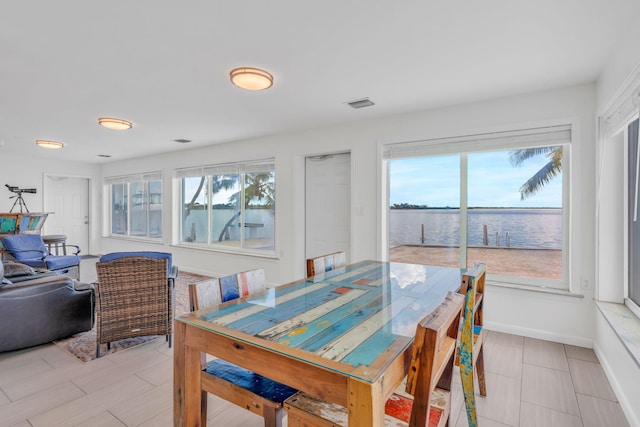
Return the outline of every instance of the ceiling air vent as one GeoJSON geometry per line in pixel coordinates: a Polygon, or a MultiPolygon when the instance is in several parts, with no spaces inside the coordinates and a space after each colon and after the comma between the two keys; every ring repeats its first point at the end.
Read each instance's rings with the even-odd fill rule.
{"type": "Polygon", "coordinates": [[[354,100],[354,101],[347,102],[348,105],[355,109],[367,107],[375,105],[371,100],[367,98],[363,98],[363,99],[354,100]]]}
{"type": "Polygon", "coordinates": [[[190,143],[191,141],[192,140],[181,138],[179,139],[175,139],[172,141],[185,144],[187,143],[190,143]]]}

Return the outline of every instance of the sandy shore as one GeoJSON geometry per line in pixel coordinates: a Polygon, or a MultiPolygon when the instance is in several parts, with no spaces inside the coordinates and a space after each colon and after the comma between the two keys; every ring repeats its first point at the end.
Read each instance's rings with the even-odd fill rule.
{"type": "MultiPolygon", "coordinates": [[[[483,262],[487,264],[487,269],[489,273],[540,278],[562,279],[562,250],[534,249],[523,249],[492,247],[470,247],[467,254],[468,265],[472,266],[475,262],[483,262]]],[[[449,266],[458,268],[459,248],[403,245],[390,248],[390,261],[449,266]]]]}

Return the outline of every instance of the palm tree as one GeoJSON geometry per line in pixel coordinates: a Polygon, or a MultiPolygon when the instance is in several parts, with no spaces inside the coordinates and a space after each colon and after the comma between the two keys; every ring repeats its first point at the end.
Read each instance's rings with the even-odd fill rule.
{"type": "MultiPolygon", "coordinates": [[[[273,172],[265,172],[261,173],[246,173],[245,178],[244,201],[245,209],[251,207],[251,202],[256,202],[256,206],[260,206],[273,208],[274,202],[274,191],[273,172]]],[[[241,192],[239,191],[230,196],[229,203],[238,207],[236,212],[227,222],[220,233],[217,241],[228,240],[230,237],[229,229],[241,214],[240,203],[241,192]]],[[[231,181],[229,186],[220,186],[225,189],[233,187],[236,181],[231,181]]],[[[235,179],[239,176],[234,175],[235,179]]]]}
{"type": "MultiPolygon", "coordinates": [[[[245,173],[244,199],[245,208],[254,207],[274,208],[274,191],[273,172],[262,172],[260,173],[245,173]]],[[[213,195],[221,190],[227,190],[232,189],[238,185],[240,175],[236,174],[226,175],[222,174],[220,175],[214,175],[211,181],[212,189],[213,195]]],[[[240,200],[242,195],[240,189],[231,195],[228,200],[228,204],[236,208],[236,211],[227,222],[223,228],[218,239],[220,241],[225,239],[229,239],[229,229],[234,222],[238,219],[241,213],[240,204],[240,200]]],[[[188,217],[196,202],[202,192],[208,195],[208,185],[207,176],[202,176],[198,186],[190,202],[185,204],[185,209],[184,218],[188,217]]],[[[194,241],[196,237],[190,237],[188,241],[194,241]]]]}
{"type": "MultiPolygon", "coordinates": [[[[221,188],[225,190],[231,188],[236,184],[238,180],[237,175],[215,175],[213,182],[213,193],[220,191],[221,188]]],[[[185,205],[185,212],[184,217],[186,218],[189,214],[195,205],[198,198],[203,189],[207,187],[205,186],[206,180],[206,176],[201,177],[199,185],[190,202],[185,205]]],[[[204,194],[207,194],[206,190],[204,194]]]]}
{"type": "Polygon", "coordinates": [[[523,162],[530,158],[540,155],[544,155],[550,160],[520,187],[521,200],[523,201],[538,192],[538,190],[555,177],[562,172],[562,157],[563,151],[562,146],[555,146],[551,147],[543,147],[523,149],[519,149],[510,151],[509,156],[512,166],[517,167],[521,166],[523,162]]]}

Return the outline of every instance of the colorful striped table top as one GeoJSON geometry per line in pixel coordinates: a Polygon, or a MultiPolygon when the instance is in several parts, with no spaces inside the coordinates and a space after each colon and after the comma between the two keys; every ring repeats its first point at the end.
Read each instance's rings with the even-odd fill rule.
{"type": "Polygon", "coordinates": [[[461,269],[454,268],[398,263],[363,261],[304,280],[270,289],[259,295],[225,303],[214,309],[206,309],[180,317],[181,321],[255,345],[296,358],[367,381],[375,380],[395,358],[403,354],[413,340],[417,323],[441,303],[448,292],[455,292],[460,288],[461,269]]]}

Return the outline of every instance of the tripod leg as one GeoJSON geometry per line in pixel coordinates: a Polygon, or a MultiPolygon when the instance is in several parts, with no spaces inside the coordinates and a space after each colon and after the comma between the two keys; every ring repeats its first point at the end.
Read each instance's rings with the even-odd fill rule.
{"type": "MultiPolygon", "coordinates": [[[[25,202],[24,201],[24,200],[20,194],[19,198],[22,206],[23,206],[27,213],[29,213],[29,211],[25,202]]],[[[21,214],[22,212],[22,207],[21,208],[21,214]]]]}
{"type": "MultiPolygon", "coordinates": [[[[17,197],[13,204],[10,210],[10,213],[12,213],[17,204],[19,200],[17,197]]],[[[19,205],[20,209],[21,214],[22,212],[22,207],[23,206],[19,205]]],[[[14,197],[16,197],[15,195],[14,197]]],[[[12,196],[11,198],[13,198],[12,196]]]]}

